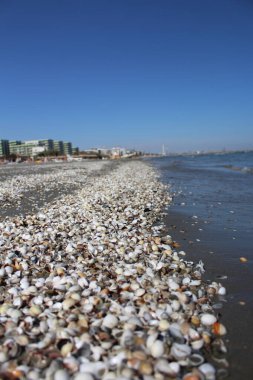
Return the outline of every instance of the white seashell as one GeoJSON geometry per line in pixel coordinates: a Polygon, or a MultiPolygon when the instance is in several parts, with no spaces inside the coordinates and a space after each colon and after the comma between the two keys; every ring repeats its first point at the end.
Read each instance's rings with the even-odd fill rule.
{"type": "Polygon", "coordinates": [[[101,378],[101,377],[104,373],[106,370],[106,365],[104,362],[100,361],[101,362],[90,362],[81,364],[80,367],[79,371],[81,372],[93,374],[97,377],[101,378]]]}
{"type": "Polygon", "coordinates": [[[103,351],[102,347],[96,346],[92,346],[91,348],[94,360],[96,361],[100,361],[99,360],[104,353],[104,349],[103,351]]]}
{"type": "Polygon", "coordinates": [[[0,351],[0,363],[2,363],[6,362],[9,358],[6,352],[4,352],[0,351]]]}
{"type": "Polygon", "coordinates": [[[85,279],[87,278],[82,277],[78,279],[78,285],[82,288],[87,287],[89,284],[87,280],[85,279]]]}
{"type": "Polygon", "coordinates": [[[92,244],[88,243],[88,249],[89,253],[94,254],[95,254],[96,250],[92,244]]]}
{"type": "Polygon", "coordinates": [[[172,323],[169,328],[169,331],[171,335],[175,338],[181,338],[183,337],[182,333],[180,329],[180,326],[176,323],[172,323]]]}
{"type": "Polygon", "coordinates": [[[56,371],[54,375],[54,380],[69,380],[70,378],[70,377],[67,371],[63,369],[60,369],[56,371]]]}
{"type": "Polygon", "coordinates": [[[9,316],[15,320],[19,319],[22,315],[21,311],[17,310],[18,309],[9,308],[6,313],[9,316]]]}
{"type": "Polygon", "coordinates": [[[198,367],[198,368],[204,375],[206,380],[215,380],[215,369],[212,365],[208,363],[205,363],[198,367]]]}
{"type": "Polygon", "coordinates": [[[61,353],[63,357],[64,355],[64,357],[68,355],[70,355],[68,354],[72,351],[73,347],[73,343],[69,342],[69,343],[64,344],[61,349],[61,353]]]}
{"type": "Polygon", "coordinates": [[[200,318],[202,324],[208,326],[209,326],[213,324],[217,321],[217,319],[213,314],[205,313],[206,314],[202,314],[200,318]]]}
{"type": "Polygon", "coordinates": [[[156,340],[152,345],[150,348],[151,355],[155,358],[157,358],[161,357],[164,353],[164,345],[162,341],[158,340],[156,340]]]}
{"type": "Polygon", "coordinates": [[[38,219],[43,220],[45,220],[46,219],[46,215],[43,213],[38,213],[37,215],[38,219]]]}
{"type": "Polygon", "coordinates": [[[191,345],[194,350],[198,350],[203,347],[204,343],[204,340],[202,339],[198,339],[196,340],[191,342],[191,345]]]}
{"type": "Polygon", "coordinates": [[[34,286],[30,286],[26,288],[25,288],[23,292],[23,294],[29,295],[31,294],[36,295],[38,291],[36,287],[34,286]]]}
{"type": "Polygon", "coordinates": [[[4,277],[5,275],[5,270],[3,266],[1,269],[0,267],[0,277],[4,277]]]}
{"type": "Polygon", "coordinates": [[[62,305],[63,310],[68,310],[76,304],[76,301],[75,300],[71,298],[67,298],[66,301],[65,299],[62,305]]]}
{"type": "Polygon", "coordinates": [[[159,360],[158,360],[155,366],[155,370],[162,373],[175,377],[173,376],[177,375],[180,369],[180,365],[176,362],[168,362],[167,360],[161,359],[159,360]]]}
{"type": "Polygon", "coordinates": [[[6,266],[5,269],[6,274],[8,275],[13,273],[13,267],[9,266],[6,266]]]}
{"type": "Polygon", "coordinates": [[[168,280],[168,285],[171,291],[172,290],[178,290],[180,287],[176,282],[171,279],[168,280]]]}
{"type": "Polygon", "coordinates": [[[140,297],[144,295],[145,293],[145,289],[140,288],[135,291],[135,295],[136,297],[140,297]]]}
{"type": "Polygon", "coordinates": [[[175,359],[180,360],[182,360],[189,356],[191,353],[191,349],[188,345],[184,344],[174,343],[173,344],[171,348],[171,355],[175,357],[175,359]]]}
{"type": "Polygon", "coordinates": [[[103,320],[102,325],[104,327],[112,329],[117,326],[118,322],[118,318],[112,314],[108,314],[103,320]]]}
{"type": "Polygon", "coordinates": [[[152,345],[153,345],[156,340],[158,336],[158,333],[156,332],[154,333],[153,333],[150,335],[148,337],[146,341],[146,345],[149,350],[151,350],[152,345]]]}
{"type": "Polygon", "coordinates": [[[37,305],[32,305],[30,309],[29,310],[30,315],[33,316],[37,316],[42,313],[42,309],[37,305]]]}
{"type": "Polygon", "coordinates": [[[182,284],[184,285],[188,285],[191,281],[192,280],[188,277],[186,277],[182,280],[182,284]]]}
{"type": "Polygon", "coordinates": [[[162,331],[167,331],[169,329],[170,325],[170,323],[166,320],[164,319],[160,321],[159,326],[159,330],[162,331]]]}
{"type": "Polygon", "coordinates": [[[45,279],[41,278],[37,280],[35,284],[36,287],[39,288],[43,287],[44,283],[45,283],[45,279]]]}
{"type": "Polygon", "coordinates": [[[13,301],[13,305],[17,307],[21,307],[23,303],[23,301],[21,297],[15,297],[13,301]]]}
{"type": "Polygon", "coordinates": [[[171,303],[171,304],[173,311],[179,311],[179,310],[181,306],[180,302],[177,300],[173,300],[171,303]]]}
{"type": "Polygon", "coordinates": [[[94,380],[94,377],[89,373],[77,373],[76,375],[75,373],[74,380],[94,380]]]}
{"type": "Polygon", "coordinates": [[[65,251],[68,253],[72,253],[74,250],[74,248],[71,243],[69,243],[66,248],[65,251]]]}
{"type": "Polygon", "coordinates": [[[218,291],[218,294],[221,295],[225,295],[226,293],[226,288],[224,287],[220,287],[218,291]]]}
{"type": "Polygon", "coordinates": [[[84,304],[82,308],[83,312],[88,313],[90,313],[93,309],[93,305],[91,303],[87,303],[85,304],[84,304]]]}

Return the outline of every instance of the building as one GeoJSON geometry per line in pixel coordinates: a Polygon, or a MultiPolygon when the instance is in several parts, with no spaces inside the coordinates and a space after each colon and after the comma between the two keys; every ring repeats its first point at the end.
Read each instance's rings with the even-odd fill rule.
{"type": "Polygon", "coordinates": [[[10,153],[9,148],[9,142],[10,141],[1,139],[0,142],[0,157],[4,157],[9,156],[10,153]]]}
{"type": "Polygon", "coordinates": [[[58,154],[62,155],[64,154],[64,150],[63,141],[55,141],[54,139],[53,144],[53,151],[58,153],[58,154]]]}
{"type": "MultiPolygon", "coordinates": [[[[54,152],[59,155],[72,155],[73,150],[71,142],[56,141],[51,139],[44,139],[42,140],[25,140],[27,141],[15,140],[11,141],[7,140],[0,140],[0,157],[6,157],[11,154],[13,155],[27,157],[34,157],[40,153],[45,153],[45,154],[54,152]]],[[[79,152],[78,148],[75,148],[75,152],[79,152]]]]}
{"type": "Polygon", "coordinates": [[[68,142],[64,142],[63,145],[63,151],[65,155],[72,155],[72,143],[68,142]]]}
{"type": "Polygon", "coordinates": [[[9,145],[10,149],[10,154],[14,154],[18,156],[20,156],[29,157],[33,155],[33,148],[39,146],[38,140],[34,140],[30,141],[26,141],[24,142],[18,141],[10,141],[9,145]]]}
{"type": "Polygon", "coordinates": [[[39,145],[45,147],[45,151],[47,152],[51,152],[54,151],[54,141],[51,139],[47,139],[43,140],[39,140],[39,145]]]}
{"type": "Polygon", "coordinates": [[[32,156],[34,157],[42,153],[46,152],[46,147],[44,146],[36,146],[32,147],[32,156]]]}
{"type": "Polygon", "coordinates": [[[12,140],[14,141],[9,141],[9,148],[10,154],[15,154],[16,146],[21,144],[22,142],[19,140],[12,140]]]}
{"type": "Polygon", "coordinates": [[[79,148],[78,147],[74,147],[73,149],[72,147],[72,154],[75,155],[79,155],[79,148]]]}

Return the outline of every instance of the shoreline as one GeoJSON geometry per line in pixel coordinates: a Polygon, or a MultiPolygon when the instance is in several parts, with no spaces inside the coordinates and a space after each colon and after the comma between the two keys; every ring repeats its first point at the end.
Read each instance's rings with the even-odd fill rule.
{"type": "Polygon", "coordinates": [[[163,235],[163,226],[153,225],[161,215],[164,207],[171,199],[155,170],[141,161],[121,163],[112,171],[96,176],[84,176],[83,188],[71,195],[62,195],[60,199],[40,210],[37,214],[4,219],[0,224],[2,234],[0,248],[2,269],[0,274],[1,286],[6,291],[1,295],[0,319],[9,329],[2,332],[1,376],[12,376],[16,379],[40,379],[50,376],[54,379],[96,380],[127,379],[164,380],[168,377],[182,377],[186,380],[192,378],[201,380],[206,377],[211,380],[224,378],[225,368],[216,362],[216,355],[224,357],[225,347],[222,338],[226,331],[225,326],[219,322],[219,314],[212,308],[213,294],[223,292],[223,286],[217,282],[207,284],[201,280],[202,266],[185,260],[184,254],[176,249],[170,236],[163,235]],[[12,352],[6,342],[7,337],[16,349],[12,352]]]}
{"type": "MultiPolygon", "coordinates": [[[[195,261],[203,260],[206,270],[203,276],[204,280],[208,281],[212,280],[221,281],[228,291],[228,293],[218,301],[221,307],[217,311],[222,315],[222,320],[228,329],[228,333],[226,337],[226,345],[228,349],[227,358],[229,362],[229,371],[228,380],[233,380],[250,379],[253,372],[253,365],[251,359],[253,353],[252,344],[253,335],[247,327],[251,325],[253,308],[251,303],[252,298],[250,290],[245,298],[245,289],[250,288],[252,280],[252,276],[249,270],[248,266],[241,264],[237,256],[231,257],[230,245],[225,232],[216,229],[212,229],[204,223],[204,220],[198,219],[196,226],[190,215],[184,213],[181,207],[176,205],[172,202],[163,221],[166,226],[166,232],[172,235],[175,240],[180,244],[180,249],[185,250],[187,254],[188,259],[195,261]],[[240,281],[238,281],[238,271],[240,274],[240,281]]],[[[247,256],[249,255],[245,252],[250,249],[248,245],[240,250],[247,256]]],[[[233,249],[239,249],[241,247],[235,248],[235,242],[233,242],[233,249]]]]}

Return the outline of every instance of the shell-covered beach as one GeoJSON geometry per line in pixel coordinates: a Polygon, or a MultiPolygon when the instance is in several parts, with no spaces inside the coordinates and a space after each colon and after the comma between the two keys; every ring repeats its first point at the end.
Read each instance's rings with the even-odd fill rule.
{"type": "Polygon", "coordinates": [[[90,162],[60,165],[40,167],[23,167],[21,176],[12,168],[8,169],[1,187],[0,200],[2,210],[0,224],[0,344],[0,379],[97,380],[126,379],[161,380],[171,379],[200,380],[223,379],[227,374],[226,347],[223,340],[226,330],[215,307],[216,296],[225,294],[226,290],[221,283],[215,281],[207,283],[202,279],[204,269],[203,262],[192,262],[178,246],[173,237],[164,233],[163,210],[171,201],[169,186],[162,184],[156,171],[148,164],[138,160],[109,164],[105,162],[90,162]]]}

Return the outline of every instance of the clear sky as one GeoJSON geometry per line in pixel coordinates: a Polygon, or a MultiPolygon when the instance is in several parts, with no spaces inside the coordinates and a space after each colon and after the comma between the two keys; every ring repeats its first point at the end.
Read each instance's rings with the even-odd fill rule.
{"type": "Polygon", "coordinates": [[[253,148],[253,2],[248,0],[48,0],[0,0],[0,138],[21,139],[51,138],[69,140],[83,149],[94,146],[107,147],[118,145],[159,152],[163,143],[169,151],[187,151],[195,149],[253,148]]]}

